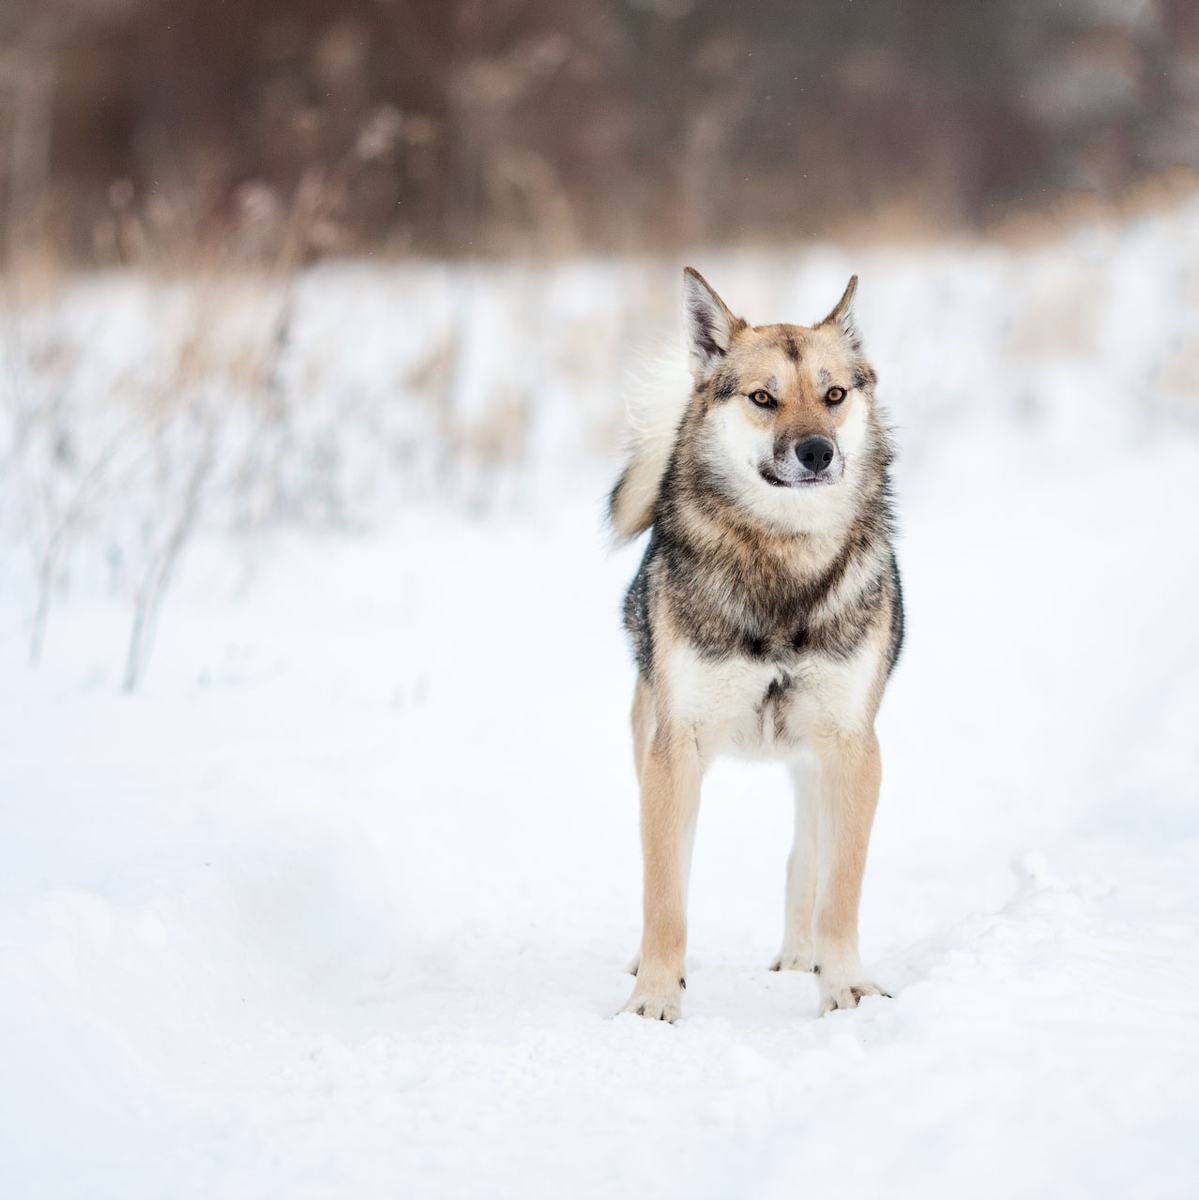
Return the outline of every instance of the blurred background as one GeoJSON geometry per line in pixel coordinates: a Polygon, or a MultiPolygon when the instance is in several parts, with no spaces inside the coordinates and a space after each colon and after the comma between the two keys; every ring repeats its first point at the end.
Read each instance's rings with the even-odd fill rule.
{"type": "Polygon", "coordinates": [[[990,230],[1024,211],[1045,212],[1063,192],[1110,198],[1199,159],[1199,8],[1190,0],[999,0],[981,5],[932,0],[794,4],[779,0],[594,0],[245,0],[7,0],[0,15],[0,176],[8,258],[35,249],[74,264],[306,261],[341,254],[492,256],[667,252],[700,244],[747,245],[844,236],[990,230]]]}

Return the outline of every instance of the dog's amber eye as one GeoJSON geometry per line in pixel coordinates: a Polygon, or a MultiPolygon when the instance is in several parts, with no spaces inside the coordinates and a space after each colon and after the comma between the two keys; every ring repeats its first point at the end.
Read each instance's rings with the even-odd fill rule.
{"type": "Polygon", "coordinates": [[[757,405],[763,407],[772,407],[775,403],[774,399],[769,392],[760,389],[750,393],[750,399],[757,405]]]}
{"type": "Polygon", "coordinates": [[[844,400],[847,391],[841,387],[834,386],[827,391],[825,399],[827,404],[837,404],[844,400]]]}

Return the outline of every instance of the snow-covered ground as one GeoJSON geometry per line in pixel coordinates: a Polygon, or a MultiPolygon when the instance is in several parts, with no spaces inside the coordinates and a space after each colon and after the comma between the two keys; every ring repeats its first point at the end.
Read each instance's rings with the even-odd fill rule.
{"type": "MultiPolygon", "coordinates": [[[[40,667],[25,664],[35,583],[14,516],[0,566],[0,1195],[16,1197],[780,1197],[794,1195],[1192,1197],[1199,1193],[1199,437],[1188,401],[1197,313],[1193,214],[1031,250],[871,251],[862,270],[863,321],[904,446],[898,482],[910,638],[879,718],[885,777],[862,908],[863,958],[894,996],[818,1020],[812,977],[767,971],[779,939],[791,805],[780,770],[721,763],[706,784],[692,887],[688,988],[678,1026],[614,1016],[633,983],[622,971],[639,939],[639,851],[627,718],[633,675],[617,612],[639,548],[610,553],[599,521],[609,462],[585,444],[606,426],[594,360],[537,368],[548,394],[507,473],[474,473],[469,503],[458,503],[453,476],[420,499],[396,485],[353,530],[203,526],[187,549],[141,690],[120,692],[129,595],[101,570],[113,522],[82,527],[70,588],[56,593],[40,667]],[[588,417],[563,415],[576,376],[588,417]]],[[[728,260],[708,277],[751,318],[812,317],[835,299],[847,252],[799,258],[791,303],[777,274],[767,303],[752,296],[752,262],[728,260]]],[[[612,328],[620,327],[619,270],[559,270],[555,295],[594,284],[612,328]]],[[[402,294],[402,285],[348,267],[329,288],[402,294]]],[[[98,324],[121,310],[124,282],[87,283],[98,324]]]]}

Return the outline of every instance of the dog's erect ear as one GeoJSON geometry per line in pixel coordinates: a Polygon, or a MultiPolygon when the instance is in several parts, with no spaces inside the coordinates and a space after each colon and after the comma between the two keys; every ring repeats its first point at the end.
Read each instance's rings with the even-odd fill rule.
{"type": "Polygon", "coordinates": [[[720,298],[697,271],[687,266],[684,270],[684,305],[691,371],[697,382],[702,383],[709,377],[728,350],[733,336],[738,330],[745,327],[745,322],[733,315],[720,298]]]}
{"type": "Polygon", "coordinates": [[[850,279],[843,295],[831,312],[819,325],[824,326],[835,325],[857,347],[860,341],[853,314],[853,302],[859,279],[855,274],[850,279]]]}

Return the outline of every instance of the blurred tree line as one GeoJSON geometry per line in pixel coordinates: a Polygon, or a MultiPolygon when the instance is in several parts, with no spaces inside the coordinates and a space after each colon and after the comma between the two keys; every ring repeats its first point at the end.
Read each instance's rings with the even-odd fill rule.
{"type": "Polygon", "coordinates": [[[334,252],[488,254],[666,250],[685,244],[793,239],[898,221],[931,228],[972,227],[1065,190],[1115,192],[1150,174],[1199,162],[1199,1],[1191,0],[860,0],[829,2],[686,0],[0,0],[0,209],[6,254],[40,243],[77,262],[109,262],[212,253],[240,261],[299,261],[334,252]]]}

